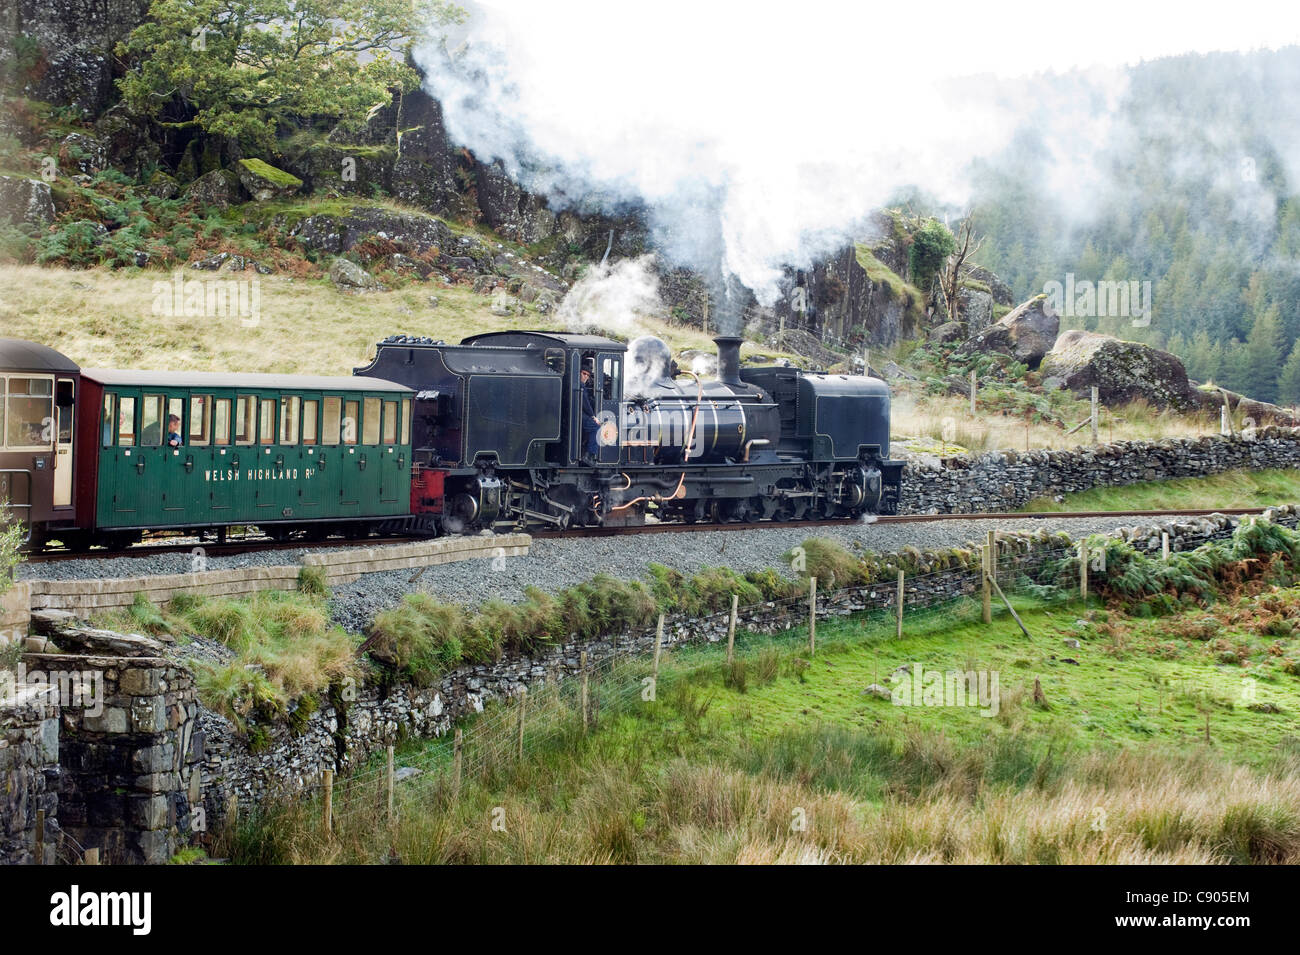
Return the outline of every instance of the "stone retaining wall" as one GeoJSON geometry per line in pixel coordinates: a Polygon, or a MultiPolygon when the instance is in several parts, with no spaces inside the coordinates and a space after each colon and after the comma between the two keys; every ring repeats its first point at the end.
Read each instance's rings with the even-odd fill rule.
{"type": "Polygon", "coordinates": [[[16,688],[11,699],[0,701],[0,864],[54,864],[56,845],[59,767],[59,709],[46,688],[16,688]],[[44,810],[46,837],[42,859],[36,859],[36,817],[38,810],[44,810]]]}
{"type": "Polygon", "coordinates": [[[494,537],[445,538],[379,547],[322,550],[305,556],[301,565],[263,566],[144,577],[64,580],[30,580],[23,583],[30,588],[29,606],[33,610],[64,610],[86,615],[130,606],[139,592],[156,604],[162,605],[180,593],[225,597],[245,596],[264,590],[297,590],[301,567],[320,567],[325,573],[328,587],[349,582],[364,574],[397,569],[408,569],[463,560],[527,555],[531,540],[528,534],[514,534],[494,537]]]}
{"type": "Polygon", "coordinates": [[[1207,475],[1237,469],[1300,468],[1300,430],[1272,427],[1258,430],[1248,437],[1225,438],[1217,436],[1149,442],[1127,441],[1062,450],[1006,451],[956,457],[942,466],[908,465],[904,470],[899,513],[958,513],[1015,511],[1039,496],[1053,496],[1102,487],[1207,475]]]}

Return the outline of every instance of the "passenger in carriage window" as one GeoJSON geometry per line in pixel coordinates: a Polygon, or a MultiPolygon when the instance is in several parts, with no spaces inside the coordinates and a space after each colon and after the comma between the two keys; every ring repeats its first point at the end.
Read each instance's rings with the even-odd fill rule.
{"type": "Polygon", "coordinates": [[[171,414],[168,419],[168,423],[167,444],[172,447],[178,447],[182,445],[182,437],[180,431],[181,420],[179,416],[175,414],[171,414]]]}

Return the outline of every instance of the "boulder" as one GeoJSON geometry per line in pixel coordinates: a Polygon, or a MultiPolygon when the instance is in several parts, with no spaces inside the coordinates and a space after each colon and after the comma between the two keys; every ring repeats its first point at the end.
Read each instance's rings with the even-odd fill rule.
{"type": "Polygon", "coordinates": [[[172,199],[180,192],[180,186],[175,178],[160,169],[155,171],[142,191],[158,199],[172,199]]]}
{"type": "Polygon", "coordinates": [[[224,210],[241,199],[239,182],[235,174],[227,170],[219,169],[202,175],[189,185],[184,194],[185,199],[206,207],[213,207],[224,210]]]}
{"type": "Polygon", "coordinates": [[[331,266],[329,276],[336,286],[343,290],[373,290],[379,288],[379,283],[371,274],[356,264],[344,258],[336,258],[331,266]]]}
{"type": "Polygon", "coordinates": [[[302,180],[259,159],[240,159],[234,166],[234,170],[244,190],[256,201],[267,201],[275,199],[285,198],[297,192],[304,185],[302,180]]]}
{"type": "Polygon", "coordinates": [[[1190,385],[1182,362],[1174,355],[1144,344],[1123,341],[1110,336],[1079,330],[1070,330],[1061,334],[1051,351],[1045,356],[1039,369],[1045,377],[1056,377],[1063,380],[1065,387],[1081,397],[1086,396],[1093,385],[1099,389],[1099,399],[1107,405],[1118,404],[1142,398],[1157,407],[1186,411],[1193,411],[1201,404],[1190,385]]]}
{"type": "Polygon", "coordinates": [[[54,221],[55,209],[49,184],[39,180],[0,175],[0,223],[13,225],[22,224],[38,227],[48,226],[54,221]]]}
{"type": "Polygon", "coordinates": [[[95,122],[95,137],[102,143],[108,165],[134,178],[161,161],[162,151],[160,145],[151,137],[151,131],[158,129],[150,121],[129,111],[123,103],[119,103],[95,122]]]}
{"type": "Polygon", "coordinates": [[[994,298],[991,291],[985,286],[975,283],[963,283],[958,292],[958,312],[969,333],[976,333],[988,327],[993,321],[993,312],[994,298]]]}
{"type": "Polygon", "coordinates": [[[948,322],[938,326],[930,331],[927,339],[932,342],[945,343],[959,341],[964,337],[964,330],[959,322],[948,322]]]}
{"type": "Polygon", "coordinates": [[[995,273],[981,266],[974,266],[966,273],[967,277],[988,287],[995,303],[1005,306],[1010,306],[1014,304],[1012,288],[995,273]]]}
{"type": "Polygon", "coordinates": [[[969,339],[962,347],[964,351],[999,352],[1008,355],[1036,370],[1056,341],[1059,328],[1059,317],[1045,308],[1046,296],[1039,295],[1013,310],[1000,320],[969,339]]]}

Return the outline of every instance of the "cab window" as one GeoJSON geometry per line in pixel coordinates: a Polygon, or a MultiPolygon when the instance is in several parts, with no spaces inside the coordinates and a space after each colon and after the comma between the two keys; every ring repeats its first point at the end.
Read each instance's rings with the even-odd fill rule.
{"type": "Polygon", "coordinates": [[[190,402],[190,418],[188,430],[188,443],[197,446],[206,446],[211,442],[212,397],[208,395],[192,395],[190,402]]]}
{"type": "Polygon", "coordinates": [[[279,444],[284,445],[298,445],[301,404],[302,406],[302,399],[296,396],[282,396],[280,400],[280,437],[279,444]]]}
{"type": "Polygon", "coordinates": [[[241,395],[236,397],[235,416],[235,445],[251,445],[255,443],[256,423],[256,406],[257,400],[255,396],[241,395]]]}
{"type": "Polygon", "coordinates": [[[8,382],[5,421],[6,445],[10,448],[29,448],[48,447],[53,443],[54,429],[53,380],[49,379],[21,377],[9,377],[8,382]]]}
{"type": "Polygon", "coordinates": [[[333,446],[340,444],[341,432],[342,402],[340,397],[324,397],[323,405],[322,444],[333,446]]]}
{"type": "Polygon", "coordinates": [[[380,422],[381,398],[364,398],[364,426],[362,443],[366,445],[376,445],[380,443],[381,421],[380,422]]]}

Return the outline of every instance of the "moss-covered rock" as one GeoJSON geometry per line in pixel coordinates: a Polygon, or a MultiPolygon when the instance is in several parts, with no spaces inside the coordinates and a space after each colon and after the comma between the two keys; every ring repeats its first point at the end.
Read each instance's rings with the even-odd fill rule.
{"type": "Polygon", "coordinates": [[[234,165],[234,170],[242,186],[254,200],[259,201],[287,198],[297,192],[303,186],[303,180],[259,159],[240,159],[234,165]]]}
{"type": "Polygon", "coordinates": [[[1194,395],[1182,362],[1174,355],[1141,343],[1127,342],[1105,335],[1079,330],[1070,330],[1060,335],[1051,351],[1044,357],[1040,369],[1043,375],[1061,378],[1072,392],[1084,397],[1092,386],[1098,387],[1100,400],[1107,404],[1118,404],[1142,398],[1157,407],[1186,411],[1195,410],[1200,403],[1194,395]]]}

